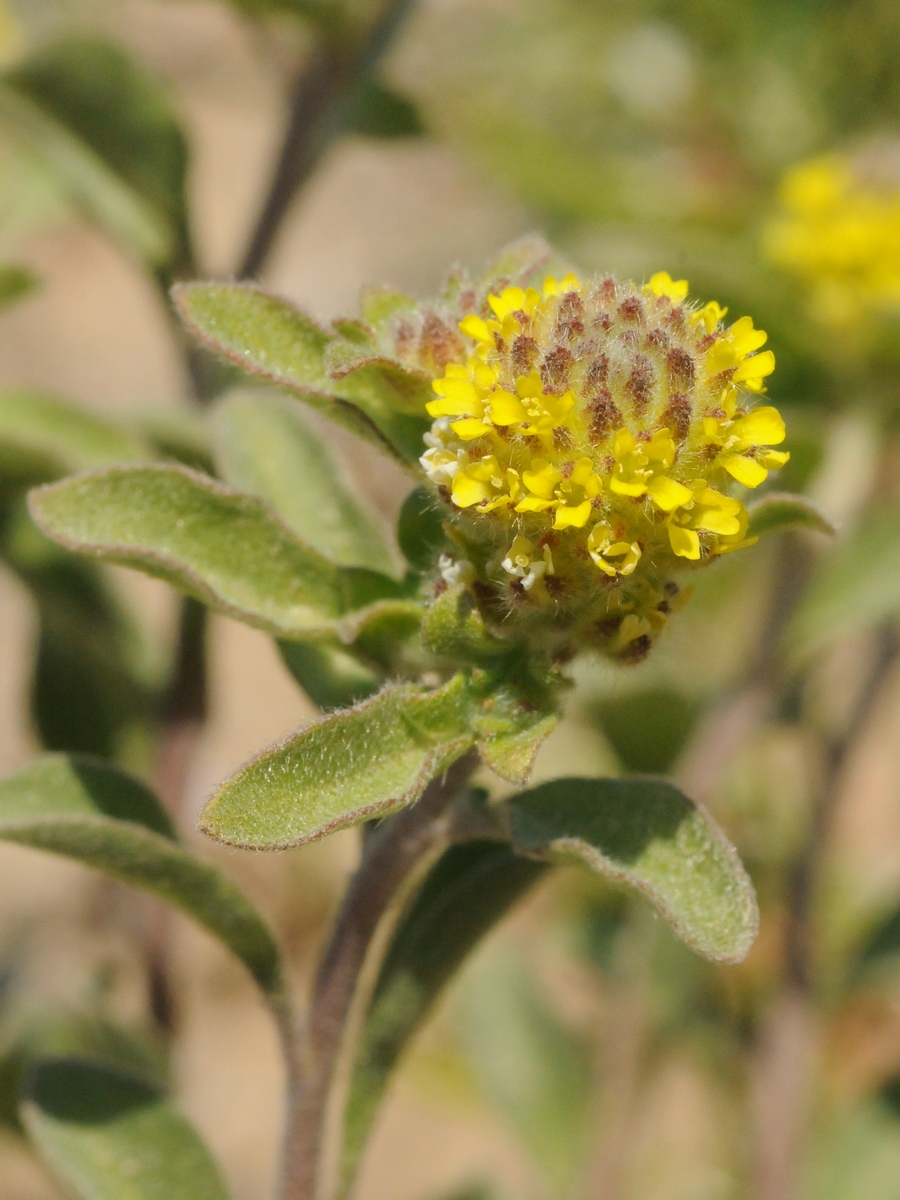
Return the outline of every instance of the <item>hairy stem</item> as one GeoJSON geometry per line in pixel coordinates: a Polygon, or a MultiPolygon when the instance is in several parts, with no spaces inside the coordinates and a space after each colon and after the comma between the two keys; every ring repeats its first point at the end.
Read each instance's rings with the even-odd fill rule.
{"type": "Polygon", "coordinates": [[[331,1095],[357,990],[382,921],[396,897],[432,848],[445,837],[449,829],[448,806],[465,784],[477,760],[472,752],[457,761],[442,778],[433,781],[418,802],[388,820],[367,840],[360,865],[349,886],[323,958],[316,981],[305,1035],[289,1055],[288,1107],[279,1200],[315,1200],[320,1191],[331,1095]]]}
{"type": "Polygon", "coordinates": [[[387,0],[379,17],[364,34],[352,41],[323,35],[295,81],[291,93],[287,127],[271,182],[256,225],[237,273],[238,278],[256,277],[266,264],[285,216],[299,190],[306,184],[326,151],[345,130],[352,106],[366,82],[372,77],[414,4],[414,0],[387,0]]]}

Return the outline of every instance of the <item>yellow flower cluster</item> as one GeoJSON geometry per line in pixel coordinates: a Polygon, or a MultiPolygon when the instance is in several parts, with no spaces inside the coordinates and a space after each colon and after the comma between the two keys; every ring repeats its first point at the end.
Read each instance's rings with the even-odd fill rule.
{"type": "Polygon", "coordinates": [[[839,329],[861,324],[871,313],[900,313],[900,182],[877,170],[877,161],[856,161],[848,156],[830,154],[797,165],[785,176],[779,196],[784,213],[769,224],[764,238],[771,259],[799,277],[809,290],[813,313],[823,323],[839,329]]]}
{"type": "Polygon", "coordinates": [[[726,492],[733,481],[754,489],[789,455],[771,448],[785,440],[784,424],[775,407],[749,407],[774,367],[774,355],[761,349],[767,337],[747,316],[725,327],[726,311],[713,301],[701,307],[687,302],[687,283],[660,272],[642,288],[605,278],[585,283],[573,275],[546,279],[541,290],[510,286],[488,296],[485,311],[467,314],[459,325],[469,348],[432,383],[436,398],[426,405],[433,422],[420,463],[455,515],[449,524],[470,571],[505,594],[507,623],[515,607],[546,608],[619,656],[639,657],[665,623],[676,589],[668,579],[673,571],[749,545],[746,507],[726,492]]]}

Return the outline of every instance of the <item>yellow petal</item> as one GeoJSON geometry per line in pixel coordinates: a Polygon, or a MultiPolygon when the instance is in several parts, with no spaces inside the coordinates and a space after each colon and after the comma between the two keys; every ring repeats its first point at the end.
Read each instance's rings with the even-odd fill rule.
{"type": "Polygon", "coordinates": [[[754,409],[735,423],[732,433],[739,438],[741,448],[759,445],[769,446],[779,444],[785,439],[786,433],[784,421],[777,409],[771,406],[764,406],[754,409]]]}
{"type": "Polygon", "coordinates": [[[532,460],[530,470],[523,471],[523,480],[529,491],[543,498],[550,498],[556,485],[562,478],[561,473],[543,459],[536,458],[532,460]]]}
{"type": "Polygon", "coordinates": [[[588,499],[574,507],[561,505],[557,508],[554,524],[554,529],[577,528],[582,528],[590,517],[592,505],[588,499]]]}
{"type": "Polygon", "coordinates": [[[767,340],[767,334],[761,330],[754,329],[751,316],[744,316],[732,325],[727,332],[727,336],[739,357],[743,358],[761,347],[767,340]]]}
{"type": "Polygon", "coordinates": [[[587,482],[591,475],[593,470],[593,463],[591,459],[587,457],[582,457],[574,466],[571,477],[573,483],[583,487],[587,482]]]}
{"type": "Polygon", "coordinates": [[[645,453],[649,459],[661,462],[664,467],[671,465],[676,453],[676,448],[671,433],[667,428],[658,431],[643,448],[645,453]]]}
{"type": "Polygon", "coordinates": [[[622,459],[626,454],[634,451],[636,444],[635,438],[627,428],[622,428],[615,434],[614,450],[614,454],[617,459],[622,459]]]}
{"type": "Polygon", "coordinates": [[[471,313],[459,322],[459,328],[463,333],[477,341],[485,343],[492,343],[493,339],[492,335],[483,319],[471,313]]]}
{"type": "Polygon", "coordinates": [[[468,417],[451,424],[452,429],[463,441],[469,441],[485,435],[491,432],[492,427],[479,418],[475,417],[468,417]]]}
{"type": "Polygon", "coordinates": [[[610,479],[609,484],[610,490],[616,494],[625,496],[638,497],[643,496],[647,490],[647,486],[643,480],[627,481],[614,474],[610,479]]]}
{"type": "Polygon", "coordinates": [[[668,272],[662,271],[653,275],[643,289],[657,296],[665,296],[676,302],[680,302],[685,299],[688,291],[688,282],[684,280],[673,281],[668,272]]]}
{"type": "Polygon", "coordinates": [[[534,495],[530,495],[523,498],[515,507],[515,512],[535,512],[544,511],[555,503],[552,499],[543,499],[534,495]]]}
{"type": "Polygon", "coordinates": [[[528,420],[528,415],[519,398],[508,391],[499,390],[492,393],[489,398],[491,420],[497,425],[506,426],[528,420]]]}
{"type": "Polygon", "coordinates": [[[518,287],[506,287],[499,296],[492,294],[488,296],[488,303],[494,313],[501,320],[509,314],[523,307],[525,300],[525,291],[518,287]]]}
{"type": "Polygon", "coordinates": [[[460,471],[454,477],[452,484],[452,498],[457,507],[466,508],[491,498],[491,488],[487,482],[474,479],[465,471],[460,471]]]}
{"type": "Polygon", "coordinates": [[[698,534],[692,530],[670,523],[669,528],[669,536],[672,549],[676,555],[691,560],[698,560],[700,556],[700,544],[698,534]]]}
{"type": "Polygon", "coordinates": [[[746,359],[737,367],[732,378],[735,383],[744,383],[751,384],[771,374],[775,368],[775,358],[772,351],[765,351],[746,359]]]}
{"type": "Polygon", "coordinates": [[[586,481],[584,485],[584,490],[587,497],[592,499],[601,494],[602,490],[602,481],[600,477],[593,473],[586,481]]]}
{"type": "Polygon", "coordinates": [[[785,465],[790,460],[790,453],[771,450],[764,450],[761,455],[764,465],[771,470],[775,470],[785,465]]]}
{"type": "Polygon", "coordinates": [[[728,473],[739,482],[745,486],[755,488],[765,481],[768,475],[767,469],[755,460],[745,455],[730,453],[721,453],[718,460],[728,473]]]}
{"type": "Polygon", "coordinates": [[[647,483],[647,490],[657,507],[668,513],[686,504],[693,499],[693,493],[691,489],[666,476],[656,476],[647,483]]]}

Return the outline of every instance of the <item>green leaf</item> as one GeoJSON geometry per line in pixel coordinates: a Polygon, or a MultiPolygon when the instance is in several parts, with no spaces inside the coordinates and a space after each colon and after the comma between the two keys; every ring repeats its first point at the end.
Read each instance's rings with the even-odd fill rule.
{"type": "Polygon", "coordinates": [[[424,643],[437,654],[474,663],[489,663],[510,654],[513,648],[511,643],[502,641],[489,633],[469,591],[464,584],[458,584],[439,594],[429,607],[422,626],[422,635],[424,643]]]}
{"type": "Polygon", "coordinates": [[[167,1068],[160,1048],[148,1036],[143,1037],[91,1012],[36,1008],[32,1001],[23,1017],[11,1022],[0,1042],[0,1124],[20,1130],[20,1102],[23,1084],[30,1066],[37,1058],[72,1056],[103,1060],[127,1071],[164,1084],[167,1068]]]}
{"type": "Polygon", "coordinates": [[[279,641],[278,646],[283,661],[299,685],[320,709],[329,710],[356,704],[377,692],[383,681],[381,674],[361,661],[337,641],[318,640],[314,642],[279,641]]]}
{"type": "Polygon", "coordinates": [[[228,877],[175,841],[170,820],[154,794],[140,782],[109,764],[77,757],[53,754],[42,757],[0,780],[0,839],[66,856],[157,895],[180,908],[227,945],[245,965],[263,990],[278,1000],[283,986],[278,949],[269,931],[254,908],[228,877]]]}
{"type": "Polygon", "coordinates": [[[29,295],[37,289],[39,285],[38,277],[28,269],[14,264],[0,265],[0,309],[4,309],[29,295]]]}
{"type": "Polygon", "coordinates": [[[642,891],[681,938],[697,952],[714,961],[739,962],[745,958],[755,938],[759,922],[755,892],[735,852],[706,811],[667,782],[651,779],[565,779],[556,780],[515,796],[507,802],[513,843],[524,853],[578,861],[608,877],[642,891]]]}
{"type": "Polygon", "coordinates": [[[694,730],[700,711],[699,705],[694,699],[672,688],[659,687],[626,691],[600,700],[590,705],[590,713],[597,721],[625,770],[636,773],[667,774],[694,730]]]}
{"type": "Polygon", "coordinates": [[[390,139],[422,136],[426,131],[421,116],[415,104],[407,97],[399,94],[374,79],[369,79],[358,95],[348,116],[348,131],[364,136],[382,139],[390,139]]]}
{"type": "Polygon", "coordinates": [[[432,491],[424,487],[418,487],[407,496],[402,506],[398,520],[397,533],[398,542],[403,553],[412,568],[421,573],[436,571],[439,555],[453,548],[444,529],[444,514],[432,491]]]}
{"type": "Polygon", "coordinates": [[[545,239],[535,234],[529,234],[507,245],[487,267],[478,281],[479,290],[486,293],[498,290],[505,283],[522,285],[533,280],[540,274],[541,280],[546,274],[551,274],[555,259],[554,252],[545,239]]]}
{"type": "Polygon", "coordinates": [[[221,841],[246,848],[275,849],[306,843],[349,825],[384,816],[416,800],[432,778],[440,774],[473,744],[467,723],[469,700],[466,682],[459,675],[443,687],[430,693],[411,685],[391,687],[357,706],[325,717],[256,756],[219,787],[201,814],[201,830],[221,841]]]}
{"type": "Polygon", "coordinates": [[[770,493],[749,507],[749,523],[746,536],[759,537],[792,529],[804,528],[832,536],[836,533],[835,527],[814,502],[802,496],[788,493],[770,493]]]}
{"type": "Polygon", "coordinates": [[[839,543],[820,563],[797,607],[787,632],[786,641],[796,661],[806,658],[835,639],[867,629],[900,612],[900,510],[886,509],[864,518],[856,532],[839,543]]]}
{"type": "Polygon", "coordinates": [[[587,1131],[590,1072],[587,1048],[565,1027],[536,988],[532,973],[519,955],[512,951],[496,950],[474,965],[463,981],[463,1008],[462,1036],[473,1072],[485,1093],[492,1100],[541,1167],[552,1187],[549,1194],[565,1195],[571,1192],[574,1177],[583,1161],[587,1131]]]}
{"type": "Polygon", "coordinates": [[[422,436],[428,427],[428,419],[399,412],[385,403],[385,394],[367,375],[335,382],[325,368],[325,351],[334,338],[292,304],[249,284],[180,284],[173,289],[173,300],[185,324],[205,345],[240,366],[244,370],[286,390],[348,427],[351,431],[400,456],[403,461],[415,460],[422,452],[422,436]]]}
{"type": "Polygon", "coordinates": [[[129,433],[104,418],[88,413],[70,402],[47,394],[25,391],[0,392],[0,475],[9,479],[31,482],[57,478],[63,474],[117,463],[145,459],[153,455],[149,445],[138,436],[129,433]]]}
{"type": "MultiPolygon", "coordinates": [[[[343,385],[348,394],[367,411],[374,414],[395,412],[421,417],[425,428],[429,425],[424,406],[435,396],[431,385],[432,377],[422,370],[406,366],[397,360],[382,355],[356,343],[341,340],[332,342],[326,350],[325,365],[330,379],[343,385]]],[[[421,440],[417,445],[417,451],[421,454],[421,440]]]]}
{"type": "Polygon", "coordinates": [[[22,1114],[27,1133],[56,1178],[82,1200],[227,1200],[228,1193],[215,1162],[186,1118],[148,1081],[105,1064],[74,1058],[41,1059],[30,1073],[22,1114]]]}
{"type": "Polygon", "coordinates": [[[546,864],[516,855],[508,845],[495,842],[473,842],[449,847],[431,869],[409,909],[399,923],[383,961],[362,1028],[350,1081],[344,1128],[343,1173],[345,1184],[351,1181],[390,1078],[408,1044],[427,1016],[446,985],[478,942],[547,870],[546,864]]]}
{"type": "Polygon", "coordinates": [[[851,1108],[843,1106],[818,1123],[803,1165],[801,1196],[808,1200],[847,1200],[851,1197],[863,1197],[867,1200],[895,1200],[900,1172],[900,1124],[887,1107],[867,1099],[851,1108]]]}
{"type": "Polygon", "coordinates": [[[171,259],[174,249],[172,235],[163,216],[113,170],[92,149],[65,126],[13,87],[0,83],[0,128],[35,155],[62,185],[72,202],[138,258],[159,268],[171,259]]]}
{"type": "Polygon", "coordinates": [[[336,568],[296,538],[262,502],[180,466],[156,465],[132,468],[116,468],[64,480],[33,491],[28,499],[34,520],[47,535],[69,549],[139,569],[167,581],[219,611],[279,636],[300,635],[327,628],[343,609],[343,583],[336,568]]]}
{"type": "Polygon", "coordinates": [[[165,225],[175,260],[187,265],[190,258],[185,184],[188,158],[187,143],[177,117],[162,86],[114,45],[83,37],[68,37],[44,46],[6,75],[8,83],[92,150],[128,186],[165,225]]]}
{"type": "Polygon", "coordinates": [[[313,431],[296,401],[263,392],[236,391],[221,400],[212,416],[216,459],[221,474],[229,483],[266,501],[304,542],[338,565],[365,568],[390,574],[395,573],[395,562],[381,528],[367,513],[360,499],[342,478],[342,468],[327,444],[313,431]]]}
{"type": "Polygon", "coordinates": [[[503,689],[490,698],[490,707],[482,706],[477,718],[472,721],[473,728],[479,737],[478,748],[483,761],[498,777],[522,787],[529,780],[538,750],[557,725],[559,718],[558,712],[532,708],[523,703],[517,696],[503,689]]]}

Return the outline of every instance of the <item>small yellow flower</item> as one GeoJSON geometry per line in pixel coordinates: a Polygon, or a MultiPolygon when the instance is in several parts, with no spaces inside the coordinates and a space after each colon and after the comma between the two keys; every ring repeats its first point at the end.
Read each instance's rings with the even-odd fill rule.
{"type": "MultiPolygon", "coordinates": [[[[504,285],[458,322],[467,346],[432,384],[435,397],[425,405],[432,422],[420,464],[449,510],[448,532],[475,576],[472,584],[486,619],[504,636],[540,628],[542,619],[552,623],[555,637],[584,639],[627,661],[637,661],[661,631],[680,591],[672,575],[749,545],[747,510],[728,490],[737,483],[754,488],[786,460],[784,423],[774,406],[753,407],[775,365],[764,334],[747,316],[725,326],[726,309],[715,302],[691,303],[686,282],[659,271],[642,288],[607,279],[547,278],[541,287],[504,285]]],[[[445,568],[455,580],[458,572],[455,558],[445,568]]]]}

